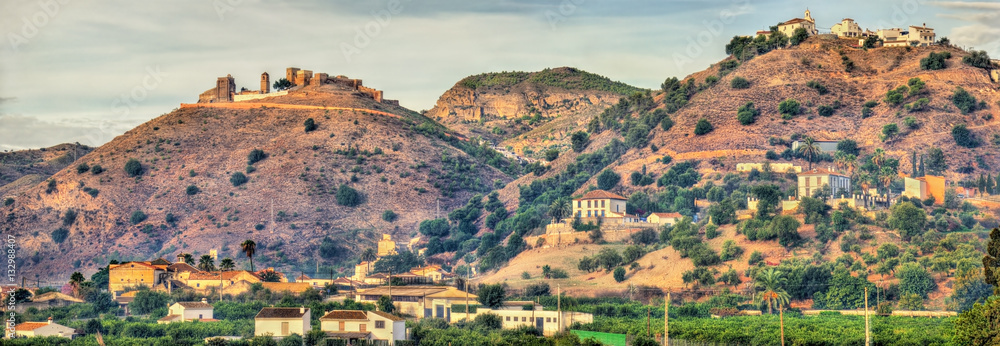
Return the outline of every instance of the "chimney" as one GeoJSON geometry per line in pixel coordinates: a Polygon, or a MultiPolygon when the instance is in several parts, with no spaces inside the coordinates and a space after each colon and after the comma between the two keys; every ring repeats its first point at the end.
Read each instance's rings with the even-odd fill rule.
{"type": "Polygon", "coordinates": [[[202,303],[206,303],[206,304],[208,303],[207,298],[202,298],[201,301],[202,303]]]}
{"type": "Polygon", "coordinates": [[[300,314],[305,314],[305,312],[306,308],[303,306],[304,307],[300,307],[300,314]]]}
{"type": "Polygon", "coordinates": [[[52,324],[53,322],[53,317],[51,316],[49,316],[47,320],[47,324],[52,324]]]}

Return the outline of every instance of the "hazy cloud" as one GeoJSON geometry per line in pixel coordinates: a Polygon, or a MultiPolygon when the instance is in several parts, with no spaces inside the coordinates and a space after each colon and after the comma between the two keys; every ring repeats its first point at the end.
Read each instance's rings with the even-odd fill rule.
{"type": "Polygon", "coordinates": [[[1000,3],[989,2],[943,1],[931,3],[934,5],[946,9],[952,10],[956,12],[939,14],[938,17],[959,20],[964,24],[973,23],[969,25],[962,25],[952,28],[951,32],[947,35],[952,42],[958,45],[972,47],[989,52],[992,56],[996,56],[1000,51],[1000,27],[996,27],[1000,19],[1000,3]]]}
{"type": "Polygon", "coordinates": [[[139,122],[118,121],[103,124],[99,121],[83,119],[72,121],[51,122],[32,117],[12,115],[0,115],[0,150],[17,150],[47,147],[57,144],[78,142],[88,145],[99,145],[104,143],[95,143],[92,139],[95,133],[110,131],[120,134],[136,126],[139,122]]]}

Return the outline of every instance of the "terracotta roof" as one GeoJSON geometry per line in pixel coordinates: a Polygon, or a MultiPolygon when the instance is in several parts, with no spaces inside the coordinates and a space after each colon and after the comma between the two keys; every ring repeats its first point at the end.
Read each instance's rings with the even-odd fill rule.
{"type": "Polygon", "coordinates": [[[205,302],[197,301],[193,301],[195,302],[179,302],[175,303],[178,304],[185,308],[206,309],[211,309],[214,307],[213,306],[205,302]]]}
{"type": "Polygon", "coordinates": [[[588,192],[582,197],[578,199],[573,199],[576,200],[601,199],[609,199],[624,200],[628,199],[617,194],[602,190],[594,190],[588,192]]]}
{"type": "MultiPolygon", "coordinates": [[[[305,315],[300,308],[296,307],[286,307],[282,308],[272,307],[266,307],[261,310],[255,317],[255,319],[266,318],[301,318],[305,315]]],[[[305,308],[305,312],[309,312],[309,308],[305,308]]]]}
{"type": "Polygon", "coordinates": [[[379,311],[368,311],[369,314],[374,314],[390,320],[395,322],[398,321],[403,321],[406,319],[391,314],[379,311]]]}
{"type": "Polygon", "coordinates": [[[15,328],[16,331],[30,331],[49,325],[47,322],[24,322],[16,325],[15,328]]]}
{"type": "Polygon", "coordinates": [[[288,291],[294,293],[301,293],[308,289],[312,287],[309,283],[301,282],[296,282],[292,283],[286,282],[261,282],[262,287],[268,289],[273,292],[279,292],[288,291]]]}
{"type": "Polygon", "coordinates": [[[202,272],[197,268],[186,263],[181,262],[179,263],[175,263],[168,266],[167,269],[168,271],[177,272],[202,272]]]}
{"type": "Polygon", "coordinates": [[[168,315],[156,320],[158,321],[165,322],[169,322],[177,320],[179,320],[181,316],[179,315],[168,315]]]}
{"type": "MultiPolygon", "coordinates": [[[[420,297],[429,296],[448,290],[448,287],[440,286],[424,286],[408,285],[406,286],[394,286],[391,291],[393,296],[413,296],[420,297]]],[[[389,290],[389,286],[381,286],[358,292],[358,295],[375,295],[377,296],[388,295],[389,290]]],[[[470,295],[470,297],[474,297],[474,295],[470,295]]],[[[464,298],[464,291],[462,296],[464,298]]]]}
{"type": "Polygon", "coordinates": [[[162,258],[159,258],[155,260],[148,263],[151,265],[161,265],[168,266],[172,263],[162,258]]]}
{"type": "Polygon", "coordinates": [[[428,298],[464,298],[467,296],[471,299],[477,299],[478,297],[477,295],[469,293],[456,289],[449,289],[440,292],[427,295],[428,298]]]}
{"type": "Polygon", "coordinates": [[[650,216],[655,215],[661,218],[681,218],[684,216],[680,214],[675,212],[665,213],[661,213],[663,212],[659,213],[651,213],[650,216]]]}
{"type": "Polygon", "coordinates": [[[148,262],[126,262],[121,264],[113,265],[109,265],[109,270],[117,268],[126,266],[127,265],[137,265],[151,269],[162,269],[152,265],[148,262]]]}
{"type": "Polygon", "coordinates": [[[811,21],[805,19],[799,18],[795,18],[793,19],[788,21],[781,24],[782,25],[788,25],[795,24],[803,22],[810,22],[811,24],[811,21]]]}
{"type": "Polygon", "coordinates": [[[809,171],[805,171],[801,173],[798,173],[799,176],[806,175],[835,175],[839,176],[846,177],[845,175],[824,169],[820,168],[816,168],[814,169],[809,171]]]}
{"type": "Polygon", "coordinates": [[[311,279],[308,275],[302,274],[300,276],[296,278],[296,281],[303,280],[309,280],[311,279]]]}
{"type": "Polygon", "coordinates": [[[367,320],[367,317],[364,311],[358,310],[335,310],[328,312],[319,319],[321,320],[367,320]]]}

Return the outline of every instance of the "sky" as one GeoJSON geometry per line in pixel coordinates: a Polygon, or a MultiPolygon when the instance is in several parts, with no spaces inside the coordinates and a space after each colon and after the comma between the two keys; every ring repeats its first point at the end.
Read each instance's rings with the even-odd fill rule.
{"type": "Polygon", "coordinates": [[[788,0],[504,0],[489,2],[470,0],[314,0],[290,1],[226,0],[117,1],[86,2],[75,0],[4,0],[0,6],[0,151],[45,147],[70,141],[99,146],[141,123],[176,109],[180,103],[196,103],[198,94],[213,87],[217,77],[232,74],[238,87],[259,89],[260,72],[268,72],[273,80],[283,76],[286,66],[363,79],[365,85],[383,90],[387,99],[398,99],[403,106],[418,111],[432,108],[439,96],[463,77],[486,72],[535,71],[550,67],[571,66],[644,88],[658,88],[663,79],[697,72],[724,58],[724,45],[735,35],[745,35],[800,16],[808,6],[822,32],[848,16],[867,29],[926,24],[958,45],[987,50],[994,58],[1000,54],[1000,2],[893,0],[794,1],[788,0]]]}

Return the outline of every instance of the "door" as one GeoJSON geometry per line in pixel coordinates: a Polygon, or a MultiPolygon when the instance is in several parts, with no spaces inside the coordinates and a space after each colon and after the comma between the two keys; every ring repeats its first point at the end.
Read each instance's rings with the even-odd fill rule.
{"type": "Polygon", "coordinates": [[[281,322],[281,336],[286,336],[290,335],[289,332],[289,322],[281,322]]]}
{"type": "Polygon", "coordinates": [[[339,327],[338,331],[345,331],[345,321],[339,321],[339,327]]]}
{"type": "Polygon", "coordinates": [[[540,332],[544,332],[544,318],[540,317],[536,317],[536,329],[540,332]]]}
{"type": "Polygon", "coordinates": [[[435,316],[433,317],[440,318],[445,318],[444,310],[444,306],[442,305],[436,305],[435,308],[435,316]]]}

